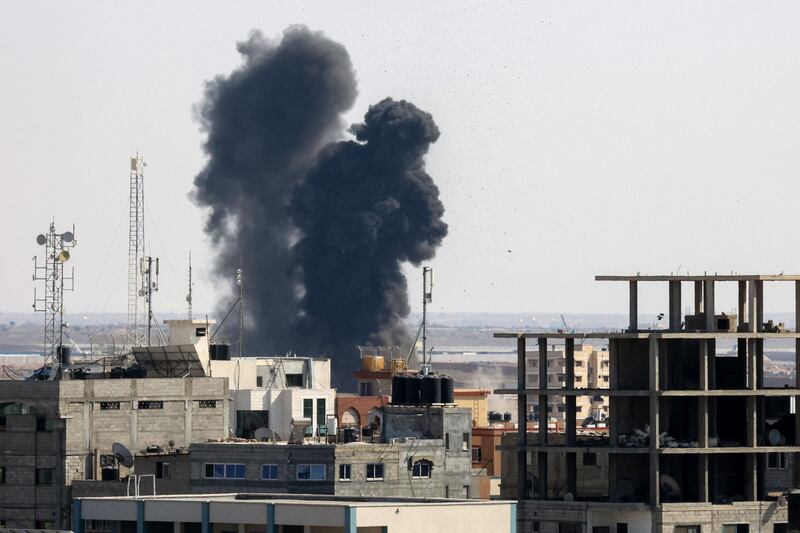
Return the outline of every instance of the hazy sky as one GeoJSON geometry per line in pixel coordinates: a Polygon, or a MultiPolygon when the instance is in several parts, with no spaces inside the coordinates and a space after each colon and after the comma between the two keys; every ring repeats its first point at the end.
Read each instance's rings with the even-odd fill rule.
{"type": "MultiPolygon", "coordinates": [[[[3,245],[0,267],[0,311],[29,311],[33,293],[31,257],[39,251],[34,239],[54,217],[60,230],[76,223],[76,292],[67,296],[67,312],[123,312],[126,307],[128,157],[138,149],[146,158],[146,218],[149,252],[163,260],[156,310],[181,311],[186,290],[186,255],[193,251],[196,310],[213,309],[216,296],[209,265],[213,253],[202,232],[204,214],[187,197],[202,162],[201,135],[192,108],[201,98],[204,80],[229,72],[241,62],[234,45],[256,27],[272,38],[296,22],[322,31],[348,48],[359,78],[359,97],[347,120],[359,121],[369,105],[387,96],[408,99],[433,114],[443,134],[428,156],[428,170],[440,187],[450,232],[436,258],[435,311],[623,311],[628,300],[622,286],[593,282],[597,273],[724,272],[797,272],[800,250],[795,245],[800,155],[800,2],[538,2],[529,4],[492,2],[18,2],[0,3],[0,145],[3,245]]],[[[793,289],[767,287],[767,308],[791,310],[793,289]]],[[[666,286],[645,290],[639,307],[663,311],[666,286]]],[[[413,307],[418,308],[418,273],[410,270],[413,307]]],[[[721,308],[734,302],[732,291],[720,291],[721,308]]]]}

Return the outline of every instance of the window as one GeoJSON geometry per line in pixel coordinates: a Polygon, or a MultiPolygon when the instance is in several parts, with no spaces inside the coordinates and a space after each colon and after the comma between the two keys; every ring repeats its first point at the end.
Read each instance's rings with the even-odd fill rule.
{"type": "Polygon", "coordinates": [[[326,477],[325,472],[325,464],[297,464],[296,479],[306,481],[306,480],[315,481],[325,480],[326,477]]]}
{"type": "Polygon", "coordinates": [[[202,408],[216,408],[216,400],[200,400],[199,403],[199,407],[202,408]]]}
{"type": "Polygon", "coordinates": [[[316,414],[316,426],[321,429],[326,427],[326,398],[318,398],[316,402],[317,413],[316,414]]]}
{"type": "Polygon", "coordinates": [[[775,523],[773,529],[773,533],[788,533],[788,523],[775,523]]]}
{"type": "Polygon", "coordinates": [[[48,421],[46,415],[36,415],[36,432],[43,432],[52,430],[48,426],[48,421]]]}
{"type": "Polygon", "coordinates": [[[463,496],[465,499],[469,499],[470,497],[470,489],[469,485],[464,485],[463,488],[463,496]]]}
{"type": "Polygon", "coordinates": [[[205,465],[205,478],[224,479],[246,479],[246,466],[243,464],[208,463],[207,463],[205,465]]]}
{"type": "Polygon", "coordinates": [[[4,466],[0,466],[0,484],[1,484],[5,483],[5,479],[6,467],[4,466]]]}
{"type": "Polygon", "coordinates": [[[700,533],[701,529],[699,525],[682,525],[674,527],[674,533],[700,533]]]}
{"type": "Polygon", "coordinates": [[[482,460],[482,449],[479,447],[472,447],[472,462],[475,463],[480,463],[482,460]]]}
{"type": "Polygon", "coordinates": [[[0,416],[0,431],[5,431],[6,429],[7,424],[7,420],[6,416],[0,416]]]}
{"type": "Polygon", "coordinates": [[[722,528],[722,533],[749,533],[749,524],[724,524],[722,528]]]}
{"type": "Polygon", "coordinates": [[[432,469],[432,462],[425,460],[415,461],[412,468],[412,478],[430,478],[432,469]]]}
{"type": "Polygon", "coordinates": [[[250,411],[236,410],[236,437],[252,439],[255,438],[255,432],[260,428],[269,428],[269,411],[265,410],[258,410],[250,411]]]}
{"type": "Polygon", "coordinates": [[[339,481],[352,481],[352,464],[339,464],[339,481]]]}
{"type": "Polygon", "coordinates": [[[313,399],[307,398],[303,400],[303,418],[311,420],[313,416],[313,399]]]}
{"type": "Polygon", "coordinates": [[[780,453],[768,453],[767,468],[772,469],[786,469],[786,454],[778,452],[780,453]]]}
{"type": "Polygon", "coordinates": [[[616,528],[616,533],[628,533],[628,524],[626,523],[617,523],[616,528]]]}
{"type": "Polygon", "coordinates": [[[159,479],[170,479],[170,462],[158,461],[156,465],[155,477],[159,479]]]}
{"type": "Polygon", "coordinates": [[[576,361],[575,364],[576,367],[582,367],[584,366],[584,362],[582,361],[576,361]]]}
{"type": "Polygon", "coordinates": [[[303,374],[301,373],[299,374],[286,374],[286,387],[303,387],[303,374]]]}
{"type": "Polygon", "coordinates": [[[366,465],[366,480],[383,480],[384,474],[384,465],[381,463],[371,463],[366,465]]]}
{"type": "Polygon", "coordinates": [[[592,529],[592,533],[610,533],[610,527],[608,526],[593,526],[592,529]]]}
{"type": "Polygon", "coordinates": [[[559,405],[555,408],[557,408],[558,413],[565,412],[565,406],[563,405],[559,405]]]}
{"type": "Polygon", "coordinates": [[[585,452],[583,455],[583,466],[597,466],[597,457],[596,453],[592,452],[585,452]]]}
{"type": "Polygon", "coordinates": [[[257,376],[256,379],[256,384],[257,388],[262,388],[263,386],[263,376],[257,376]]]}
{"type": "Polygon", "coordinates": [[[450,448],[450,435],[451,434],[447,433],[445,435],[445,447],[448,451],[450,448]]]}
{"type": "Polygon", "coordinates": [[[100,402],[100,410],[119,410],[120,408],[120,402],[116,401],[112,401],[114,402],[100,402]]]}
{"type": "Polygon", "coordinates": [[[195,332],[195,336],[198,337],[202,337],[206,336],[206,328],[204,327],[199,327],[201,328],[196,328],[195,332]]]}
{"type": "Polygon", "coordinates": [[[575,379],[574,377],[576,383],[581,383],[583,381],[583,377],[578,375],[579,376],[575,376],[575,379]]]}
{"type": "Polygon", "coordinates": [[[278,464],[263,464],[261,467],[261,480],[278,480],[278,464]]]}
{"type": "Polygon", "coordinates": [[[53,529],[53,521],[37,520],[35,522],[35,528],[38,529],[53,529]]]}
{"type": "Polygon", "coordinates": [[[163,401],[138,401],[138,409],[163,409],[163,401]]]}
{"type": "Polygon", "coordinates": [[[36,468],[36,485],[52,485],[53,481],[53,468],[36,468]]]}
{"type": "Polygon", "coordinates": [[[470,433],[466,432],[468,433],[463,433],[462,438],[462,451],[469,451],[470,449],[470,433]]]}

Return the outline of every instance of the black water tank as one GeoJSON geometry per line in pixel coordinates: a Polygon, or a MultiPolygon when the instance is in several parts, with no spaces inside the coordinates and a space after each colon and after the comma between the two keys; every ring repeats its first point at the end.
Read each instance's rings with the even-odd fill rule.
{"type": "Polygon", "coordinates": [[[406,377],[404,401],[405,405],[417,405],[420,403],[421,379],[420,375],[411,375],[406,377]]]}
{"type": "Polygon", "coordinates": [[[226,343],[214,343],[209,346],[209,355],[211,360],[230,360],[230,345],[226,343]]]}
{"type": "Polygon", "coordinates": [[[71,348],[68,346],[59,345],[57,348],[57,352],[58,360],[61,365],[68,365],[70,362],[71,348]]]}
{"type": "Polygon", "coordinates": [[[494,411],[489,411],[488,416],[489,421],[492,422],[498,422],[502,421],[502,417],[501,413],[494,411]]]}
{"type": "Polygon", "coordinates": [[[441,377],[434,375],[427,375],[422,378],[421,385],[421,403],[427,405],[441,403],[441,377]]]}
{"type": "Polygon", "coordinates": [[[454,381],[451,377],[442,375],[441,380],[441,402],[445,404],[450,404],[455,403],[454,394],[454,381]]]}
{"type": "Polygon", "coordinates": [[[788,496],[788,531],[800,530],[800,491],[791,491],[788,496]]]}
{"type": "Polygon", "coordinates": [[[392,378],[392,388],[391,397],[392,395],[391,403],[394,405],[403,405],[405,402],[405,385],[406,377],[400,374],[395,374],[392,378]]]}
{"type": "Polygon", "coordinates": [[[122,367],[113,367],[110,371],[110,376],[108,376],[112,379],[121,379],[125,377],[126,375],[126,369],[122,367]]]}
{"type": "Polygon", "coordinates": [[[125,369],[125,378],[134,379],[138,379],[147,377],[147,372],[145,368],[137,365],[133,365],[125,369]]]}
{"type": "Polygon", "coordinates": [[[512,418],[512,416],[511,412],[505,412],[503,415],[503,421],[506,422],[511,422],[512,418]]]}

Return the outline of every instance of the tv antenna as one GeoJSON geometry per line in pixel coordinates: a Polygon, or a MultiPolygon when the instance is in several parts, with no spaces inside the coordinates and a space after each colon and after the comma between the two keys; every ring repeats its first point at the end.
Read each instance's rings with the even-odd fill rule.
{"type": "Polygon", "coordinates": [[[423,375],[430,373],[431,366],[430,361],[430,356],[427,352],[427,333],[426,329],[427,317],[427,304],[432,302],[433,272],[432,267],[423,267],[423,294],[422,341],[423,360],[420,369],[423,375]]]}
{"type": "Polygon", "coordinates": [[[32,306],[34,310],[45,314],[44,331],[44,365],[58,360],[58,352],[63,340],[63,330],[67,325],[64,321],[64,311],[63,300],[65,291],[72,291],[74,287],[74,267],[68,277],[64,275],[64,265],[71,257],[71,249],[78,244],[74,237],[74,224],[71,232],[56,233],[54,221],[50,223],[48,234],[39,234],[36,238],[36,243],[45,248],[44,261],[39,262],[38,257],[34,256],[34,268],[33,281],[43,281],[44,292],[40,295],[34,286],[34,301],[32,306]]]}
{"type": "Polygon", "coordinates": [[[144,309],[139,307],[139,301],[141,297],[142,279],[141,262],[145,255],[144,234],[144,198],[143,171],[146,164],[137,151],[136,156],[130,158],[129,216],[128,284],[128,312],[127,335],[126,343],[128,347],[140,346],[144,343],[145,335],[143,329],[144,321],[140,314],[144,309]]]}
{"type": "MultiPolygon", "coordinates": [[[[239,357],[244,356],[244,315],[243,284],[243,268],[240,267],[236,272],[236,282],[239,289],[239,357]]],[[[240,265],[243,266],[243,261],[240,265]]]]}

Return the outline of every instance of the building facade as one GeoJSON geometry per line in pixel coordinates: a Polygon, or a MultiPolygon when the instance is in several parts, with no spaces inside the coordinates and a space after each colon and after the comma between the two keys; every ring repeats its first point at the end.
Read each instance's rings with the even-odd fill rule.
{"type": "Polygon", "coordinates": [[[629,327],[622,332],[597,333],[520,332],[495,335],[516,340],[518,355],[518,381],[516,389],[497,391],[517,395],[519,412],[528,411],[528,397],[537,396],[540,419],[547,415],[547,404],[560,397],[567,420],[562,432],[541,424],[534,434],[522,423],[514,439],[503,444],[503,495],[518,497],[520,531],[651,531],[677,533],[769,531],[787,531],[786,494],[797,482],[797,473],[788,467],[800,449],[797,438],[800,419],[791,399],[800,395],[800,380],[791,387],[770,388],[764,385],[764,343],[787,343],[799,346],[796,358],[800,361],[800,275],[637,276],[597,276],[600,281],[624,281],[629,288],[629,327]],[[575,344],[591,339],[608,340],[609,385],[608,389],[583,389],[576,384],[575,344]],[[666,281],[669,327],[657,331],[638,327],[638,283],[666,281]],[[789,332],[765,319],[764,283],[791,284],[797,305],[795,332],[789,332]],[[578,434],[575,430],[577,396],[603,394],[609,398],[608,434],[578,434]],[[560,387],[539,372],[537,382],[529,381],[527,343],[532,339],[540,345],[538,368],[547,365],[547,347],[551,339],[564,339],[565,379],[560,387]],[[719,283],[732,283],[738,291],[737,315],[716,312],[715,291],[719,283]],[[693,311],[683,316],[681,298],[686,283],[693,298],[693,311]],[[782,476],[770,472],[785,457],[782,476]]]}

